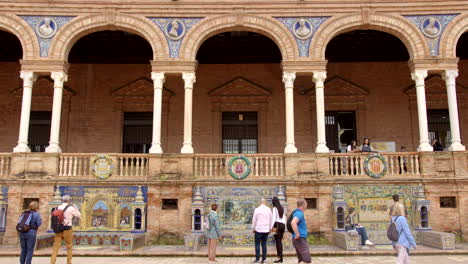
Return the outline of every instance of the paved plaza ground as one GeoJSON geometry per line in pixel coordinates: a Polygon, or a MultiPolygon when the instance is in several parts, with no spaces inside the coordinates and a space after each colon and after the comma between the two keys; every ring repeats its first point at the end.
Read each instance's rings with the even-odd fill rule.
{"type": "MultiPolygon", "coordinates": [[[[207,259],[198,257],[76,257],[72,259],[74,264],[97,264],[102,263],[111,264],[134,264],[132,263],[145,264],[153,263],[162,264],[192,264],[207,263],[207,259]]],[[[369,263],[384,264],[392,264],[396,263],[396,257],[392,256],[345,256],[343,257],[313,257],[313,263],[322,264],[365,264],[369,263]]],[[[411,257],[411,264],[464,264],[468,263],[468,255],[434,255],[432,256],[415,256],[411,257]]],[[[248,257],[226,257],[218,259],[219,264],[245,264],[252,263],[252,258],[248,257]]],[[[0,263],[5,264],[18,264],[18,257],[0,257],[0,263]]],[[[32,259],[34,264],[41,264],[50,263],[50,257],[36,257],[32,259]]],[[[293,264],[297,263],[297,259],[292,257],[287,257],[284,263],[289,264],[293,264]]],[[[58,259],[57,263],[66,263],[65,256],[58,259]]],[[[267,263],[273,263],[274,258],[267,259],[267,263]]]]}

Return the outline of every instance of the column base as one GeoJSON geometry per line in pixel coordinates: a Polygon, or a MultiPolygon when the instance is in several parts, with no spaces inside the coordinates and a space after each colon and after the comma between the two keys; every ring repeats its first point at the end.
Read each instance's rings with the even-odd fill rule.
{"type": "Polygon", "coordinates": [[[433,151],[433,147],[427,142],[421,142],[418,148],[417,149],[418,152],[426,152],[433,151]]]}
{"type": "Polygon", "coordinates": [[[156,154],[162,154],[163,152],[163,150],[160,144],[152,144],[151,148],[149,149],[149,153],[156,154]]]}
{"type": "Polygon", "coordinates": [[[465,151],[466,149],[466,147],[459,142],[453,142],[449,148],[449,151],[465,151]]]}
{"type": "Polygon", "coordinates": [[[61,153],[61,149],[58,144],[50,144],[45,150],[46,153],[61,153]]]}
{"type": "Polygon", "coordinates": [[[328,153],[330,152],[328,146],[327,148],[326,144],[322,143],[321,144],[319,143],[316,148],[315,151],[315,153],[328,153]]]}
{"type": "Polygon", "coordinates": [[[191,144],[184,144],[182,148],[181,149],[181,153],[184,154],[193,154],[194,152],[194,150],[191,144]]]}
{"type": "Polygon", "coordinates": [[[27,144],[23,143],[19,143],[13,150],[13,152],[31,152],[31,151],[27,144]]]}
{"type": "Polygon", "coordinates": [[[284,153],[297,153],[297,149],[294,144],[286,144],[286,146],[284,150],[284,153]]]}

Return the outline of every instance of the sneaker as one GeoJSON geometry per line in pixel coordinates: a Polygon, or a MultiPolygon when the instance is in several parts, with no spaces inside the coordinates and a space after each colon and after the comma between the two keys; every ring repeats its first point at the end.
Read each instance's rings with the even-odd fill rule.
{"type": "Polygon", "coordinates": [[[261,261],[259,260],[255,260],[251,263],[261,263],[261,261]]]}
{"type": "Polygon", "coordinates": [[[375,244],[370,241],[371,240],[366,240],[365,243],[365,245],[373,246],[375,244]]]}

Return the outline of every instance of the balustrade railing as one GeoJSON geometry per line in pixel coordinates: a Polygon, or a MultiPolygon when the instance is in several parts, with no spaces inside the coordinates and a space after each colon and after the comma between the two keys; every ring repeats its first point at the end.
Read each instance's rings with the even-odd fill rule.
{"type": "MultiPolygon", "coordinates": [[[[219,179],[230,178],[228,170],[230,159],[237,155],[233,154],[196,154],[194,161],[194,175],[199,178],[219,179]]],[[[284,156],[281,154],[244,154],[243,156],[249,160],[250,164],[250,178],[265,178],[283,176],[285,175],[285,167],[284,156]]]]}
{"type": "MultiPolygon", "coordinates": [[[[129,180],[146,177],[148,174],[148,156],[145,154],[110,154],[109,156],[113,161],[113,168],[112,179],[117,180],[129,180]]],[[[94,178],[91,172],[92,159],[97,155],[93,154],[70,154],[61,154],[59,160],[59,176],[70,178],[94,178]]]]}
{"type": "MultiPolygon", "coordinates": [[[[330,154],[329,161],[329,174],[333,176],[342,176],[365,175],[365,160],[368,154],[358,153],[349,153],[345,154],[330,154]]],[[[412,153],[404,152],[400,153],[396,152],[397,153],[381,153],[386,163],[387,169],[386,174],[393,175],[420,175],[420,165],[418,153],[412,153]]]]}
{"type": "Polygon", "coordinates": [[[58,175],[71,178],[80,178],[88,176],[91,176],[90,167],[91,160],[92,154],[79,154],[67,153],[65,154],[61,154],[59,158],[59,166],[58,175]]]}
{"type": "Polygon", "coordinates": [[[0,153],[0,177],[5,177],[10,175],[11,171],[11,154],[7,153],[0,153]]]}
{"type": "Polygon", "coordinates": [[[148,163],[148,155],[144,154],[117,154],[116,157],[117,161],[116,172],[116,177],[122,179],[128,179],[143,178],[147,177],[148,173],[149,164],[148,163]]]}

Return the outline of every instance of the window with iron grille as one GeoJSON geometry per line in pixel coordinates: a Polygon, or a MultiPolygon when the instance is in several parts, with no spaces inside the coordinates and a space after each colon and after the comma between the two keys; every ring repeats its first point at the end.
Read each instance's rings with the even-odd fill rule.
{"type": "Polygon", "coordinates": [[[223,153],[257,153],[258,137],[257,112],[222,112],[223,142],[223,153]]]}
{"type": "Polygon", "coordinates": [[[49,144],[50,136],[51,125],[51,121],[52,111],[31,111],[30,116],[30,123],[29,127],[28,140],[29,146],[32,152],[44,152],[46,148],[49,144]]]}
{"type": "Polygon", "coordinates": [[[122,153],[148,153],[151,146],[152,138],[152,121],[153,117],[152,112],[124,112],[123,131],[123,136],[122,153]]]}

